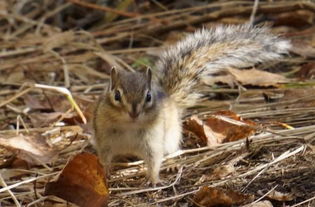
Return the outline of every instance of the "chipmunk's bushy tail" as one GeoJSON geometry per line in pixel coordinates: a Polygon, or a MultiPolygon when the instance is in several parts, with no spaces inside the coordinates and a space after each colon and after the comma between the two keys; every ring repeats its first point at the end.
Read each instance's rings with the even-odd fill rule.
{"type": "Polygon", "coordinates": [[[202,29],[194,33],[189,35],[181,41],[165,50],[161,55],[157,65],[158,67],[158,78],[161,85],[169,96],[182,108],[186,108],[194,105],[200,95],[196,89],[200,84],[201,77],[212,75],[228,68],[241,68],[253,66],[258,63],[276,60],[280,58],[283,54],[287,53],[290,47],[290,42],[275,35],[270,33],[268,28],[264,27],[255,27],[248,25],[243,25],[239,26],[221,26],[211,29],[202,29]]]}

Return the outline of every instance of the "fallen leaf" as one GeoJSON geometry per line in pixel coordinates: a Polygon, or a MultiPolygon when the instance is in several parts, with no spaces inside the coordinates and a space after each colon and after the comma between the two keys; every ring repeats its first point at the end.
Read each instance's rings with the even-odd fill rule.
{"type": "Polygon", "coordinates": [[[218,75],[214,76],[210,76],[202,77],[202,82],[207,85],[212,86],[216,84],[217,83],[227,84],[230,88],[234,88],[236,84],[236,81],[234,77],[230,74],[223,73],[223,74],[218,75]]]}
{"type": "Polygon", "coordinates": [[[17,155],[20,159],[25,160],[29,163],[32,164],[37,164],[50,163],[56,154],[57,154],[55,150],[47,143],[46,138],[43,137],[39,135],[32,135],[26,136],[21,134],[13,137],[5,138],[7,137],[0,137],[0,145],[1,145],[10,150],[11,150],[15,151],[17,155]]]}
{"type": "Polygon", "coordinates": [[[266,197],[273,200],[280,201],[291,201],[295,198],[293,194],[291,193],[284,193],[274,190],[272,192],[268,193],[268,195],[266,197]]]}
{"type": "Polygon", "coordinates": [[[296,72],[296,74],[298,78],[303,80],[308,79],[313,79],[315,76],[315,62],[308,62],[310,63],[303,64],[300,68],[300,70],[296,72]]]}
{"type": "Polygon", "coordinates": [[[66,207],[64,206],[69,207],[77,207],[79,206],[75,204],[58,197],[57,196],[49,195],[50,196],[46,196],[46,198],[43,203],[43,206],[46,207],[66,207]]]}
{"type": "Polygon", "coordinates": [[[28,162],[24,160],[19,158],[15,158],[12,162],[10,167],[13,169],[29,169],[30,167],[28,163],[26,163],[28,162]]]}
{"type": "Polygon", "coordinates": [[[290,81],[282,75],[272,73],[265,71],[254,69],[238,69],[230,68],[226,70],[228,71],[227,72],[223,72],[214,76],[203,77],[202,80],[206,85],[213,85],[216,83],[221,83],[229,85],[233,89],[237,82],[243,85],[247,85],[263,87],[268,87],[272,86],[275,87],[280,83],[286,83],[290,81]]]}
{"type": "Polygon", "coordinates": [[[292,52],[303,57],[308,58],[314,58],[315,56],[315,48],[309,41],[303,40],[292,40],[291,42],[292,46],[290,50],[292,52]]]}
{"type": "Polygon", "coordinates": [[[261,201],[259,202],[246,205],[242,206],[243,207],[273,207],[272,203],[270,201],[266,200],[265,201],[261,201]]]}
{"type": "MultiPolygon", "coordinates": [[[[25,104],[33,111],[28,114],[34,127],[43,127],[48,126],[56,121],[62,117],[62,121],[70,125],[74,125],[77,124],[82,123],[82,119],[78,113],[72,112],[64,113],[70,110],[71,106],[69,102],[65,97],[57,95],[46,95],[44,99],[41,99],[37,96],[27,95],[23,96],[25,104]]],[[[83,112],[86,117],[87,115],[88,121],[92,120],[92,117],[96,103],[95,101],[83,99],[84,98],[77,98],[76,101],[83,112]]]]}
{"type": "Polygon", "coordinates": [[[63,96],[57,95],[48,95],[44,96],[44,99],[40,99],[40,97],[38,96],[26,94],[23,98],[26,105],[27,106],[32,109],[35,110],[48,110],[58,112],[64,112],[68,110],[71,107],[68,100],[63,96]]]}
{"type": "Polygon", "coordinates": [[[50,36],[44,41],[43,46],[43,50],[46,52],[56,48],[59,48],[66,44],[73,41],[75,37],[75,35],[74,31],[65,31],[67,32],[60,33],[50,36]]]}
{"type": "Polygon", "coordinates": [[[3,83],[23,83],[25,81],[25,77],[24,74],[23,69],[19,68],[14,70],[7,73],[3,72],[0,77],[0,82],[3,83]]]}
{"type": "Polygon", "coordinates": [[[233,112],[229,111],[218,111],[203,121],[194,115],[184,122],[184,128],[192,132],[197,136],[205,143],[209,146],[214,146],[221,143],[239,140],[240,139],[246,138],[250,136],[256,132],[255,126],[257,126],[256,123],[249,120],[244,120],[239,116],[233,112]]]}
{"type": "Polygon", "coordinates": [[[83,207],[99,207],[104,206],[107,202],[109,194],[105,180],[105,174],[103,168],[95,155],[88,153],[82,153],[75,156],[65,167],[59,177],[57,181],[48,183],[45,188],[45,195],[54,195],[83,207]]]}
{"type": "Polygon", "coordinates": [[[205,123],[215,132],[221,135],[222,138],[220,143],[234,141],[241,139],[246,138],[252,135],[256,132],[255,126],[257,126],[258,125],[254,122],[249,120],[245,120],[235,113],[231,111],[218,111],[211,116],[205,120],[205,123]]]}
{"type": "Polygon", "coordinates": [[[230,190],[224,190],[217,188],[210,187],[204,186],[196,193],[194,197],[194,201],[198,204],[205,207],[222,206],[242,205],[242,204],[250,202],[254,199],[254,196],[240,193],[230,190]]]}
{"type": "Polygon", "coordinates": [[[221,179],[229,175],[234,172],[235,172],[235,168],[234,165],[230,164],[228,164],[226,165],[220,166],[214,169],[210,176],[207,177],[207,181],[210,180],[214,180],[221,179]]]}
{"type": "MultiPolygon", "coordinates": [[[[303,108],[310,107],[314,107],[315,105],[315,100],[309,95],[315,93],[315,88],[311,87],[306,87],[304,88],[298,88],[285,90],[283,95],[284,96],[279,99],[280,104],[282,102],[288,102],[286,101],[292,102],[289,106],[290,108],[294,108],[305,107],[303,108]],[[296,100],[293,102],[291,101],[296,100]]],[[[276,109],[281,109],[281,105],[276,107],[278,108],[276,109]]],[[[288,105],[287,105],[283,107],[288,107],[288,105]]]]}
{"type": "Polygon", "coordinates": [[[10,73],[9,74],[6,80],[6,82],[11,83],[23,83],[24,80],[25,82],[25,78],[23,70],[19,69],[21,70],[15,70],[10,73]]]}
{"type": "Polygon", "coordinates": [[[272,17],[274,21],[273,25],[275,26],[284,25],[290,25],[290,27],[304,28],[309,26],[313,25],[314,19],[314,12],[309,11],[305,10],[298,10],[290,12],[286,12],[279,14],[277,14],[273,16],[272,17]]]}
{"type": "Polygon", "coordinates": [[[29,114],[29,117],[34,127],[38,128],[41,127],[46,127],[55,122],[62,116],[62,113],[60,112],[53,112],[49,113],[33,113],[29,114]]]}
{"type": "Polygon", "coordinates": [[[243,85],[248,85],[264,87],[272,86],[276,86],[280,83],[284,83],[288,82],[288,79],[281,75],[272,73],[265,71],[254,69],[255,68],[248,70],[242,70],[231,68],[227,69],[231,75],[235,78],[235,80],[243,85]]]}
{"type": "Polygon", "coordinates": [[[184,124],[185,129],[190,131],[194,133],[195,135],[201,139],[203,143],[208,145],[209,146],[214,146],[220,143],[221,143],[222,137],[220,134],[214,134],[214,133],[211,128],[204,124],[204,122],[196,116],[193,116],[186,120],[184,124]]]}

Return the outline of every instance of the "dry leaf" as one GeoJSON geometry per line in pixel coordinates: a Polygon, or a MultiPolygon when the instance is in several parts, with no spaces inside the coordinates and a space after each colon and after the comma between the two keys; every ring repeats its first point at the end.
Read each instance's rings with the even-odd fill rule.
{"type": "Polygon", "coordinates": [[[201,139],[203,143],[207,143],[208,138],[207,137],[204,127],[203,121],[196,116],[192,116],[184,122],[184,127],[185,129],[190,131],[194,133],[195,135],[201,139]]]}
{"type": "Polygon", "coordinates": [[[221,179],[229,175],[234,172],[235,172],[235,168],[233,164],[229,164],[221,166],[220,166],[214,169],[210,176],[207,177],[207,181],[210,180],[214,180],[221,179]]]}
{"type": "Polygon", "coordinates": [[[41,100],[38,96],[26,95],[24,97],[24,101],[27,106],[32,109],[37,110],[51,110],[57,112],[64,112],[68,110],[71,106],[68,100],[64,97],[65,96],[53,94],[55,95],[47,95],[46,94],[45,99],[41,100]]]}
{"type": "Polygon", "coordinates": [[[273,25],[275,26],[284,25],[290,25],[290,27],[304,28],[313,24],[314,20],[314,12],[309,11],[305,10],[295,10],[297,11],[287,12],[279,14],[273,16],[274,21],[273,25]]]}
{"type": "Polygon", "coordinates": [[[270,199],[278,201],[291,201],[295,198],[293,194],[291,193],[284,193],[274,190],[268,194],[267,197],[270,199]]]}
{"type": "Polygon", "coordinates": [[[213,146],[222,143],[231,141],[235,141],[241,139],[246,138],[250,136],[256,132],[255,128],[254,128],[257,124],[254,122],[248,120],[244,120],[239,116],[233,112],[229,111],[219,111],[214,114],[203,121],[197,117],[193,116],[187,120],[184,124],[184,128],[192,132],[197,136],[205,143],[209,146],[213,146]]]}
{"type": "Polygon", "coordinates": [[[265,71],[254,69],[246,70],[242,70],[231,68],[227,69],[231,75],[235,78],[235,80],[243,85],[248,85],[264,87],[272,86],[276,86],[280,83],[284,83],[288,82],[288,79],[281,75],[272,73],[265,71]]]}
{"type": "Polygon", "coordinates": [[[273,207],[272,203],[270,201],[266,200],[265,201],[261,201],[256,203],[249,204],[241,207],[273,207]]]}
{"type": "Polygon", "coordinates": [[[38,128],[41,127],[46,127],[55,122],[62,116],[62,113],[58,112],[53,112],[49,113],[31,113],[29,116],[30,119],[34,127],[38,128]]]}
{"type": "Polygon", "coordinates": [[[50,195],[45,197],[48,198],[44,200],[43,205],[45,207],[78,207],[78,205],[72,203],[56,196],[50,195]]]}
{"type": "Polygon", "coordinates": [[[208,118],[205,122],[213,131],[220,134],[222,138],[220,143],[234,141],[241,139],[246,138],[252,135],[256,132],[255,126],[257,126],[258,125],[254,122],[249,120],[245,120],[243,119],[238,115],[231,111],[218,111],[208,118]]]}
{"type": "Polygon", "coordinates": [[[46,138],[43,137],[38,135],[26,136],[21,134],[16,136],[8,138],[0,137],[0,145],[1,145],[11,150],[15,151],[18,157],[32,164],[39,164],[48,163],[52,161],[53,157],[57,154],[53,148],[46,142],[46,138]]]}
{"type": "MultiPolygon", "coordinates": [[[[70,125],[74,125],[80,123],[82,123],[82,119],[79,114],[74,112],[64,113],[71,108],[70,102],[64,96],[54,95],[45,95],[45,99],[41,100],[38,96],[26,95],[23,97],[26,105],[33,110],[37,111],[29,113],[29,116],[34,127],[41,127],[48,126],[56,121],[62,117],[62,121],[70,125]],[[46,112],[49,111],[49,113],[46,112]]],[[[86,100],[81,98],[77,98],[76,101],[82,110],[89,120],[91,120],[95,104],[97,103],[90,100],[86,100]]]]}
{"type": "Polygon", "coordinates": [[[11,83],[23,83],[25,80],[25,78],[23,70],[19,69],[21,70],[15,70],[10,73],[9,74],[7,78],[6,77],[6,82],[11,83]]]}
{"type": "Polygon", "coordinates": [[[185,121],[184,126],[185,129],[190,131],[194,133],[196,136],[200,138],[203,143],[208,145],[209,146],[214,146],[218,144],[222,143],[222,139],[224,138],[221,134],[213,132],[213,131],[209,126],[205,125],[203,121],[196,116],[193,116],[191,117],[185,121]]]}
{"type": "Polygon", "coordinates": [[[45,190],[45,195],[54,195],[76,204],[82,207],[91,207],[89,206],[98,207],[104,206],[107,202],[109,194],[106,184],[104,171],[96,156],[92,154],[86,153],[82,153],[75,156],[66,166],[63,170],[56,182],[47,183],[45,190]]]}
{"type": "Polygon", "coordinates": [[[29,165],[27,162],[27,161],[24,160],[19,158],[14,158],[14,160],[12,160],[12,162],[10,166],[12,169],[29,169],[30,166],[29,165]]]}
{"type": "Polygon", "coordinates": [[[211,86],[217,83],[221,83],[226,84],[231,88],[234,88],[235,86],[236,81],[234,77],[230,74],[225,74],[227,73],[215,76],[210,76],[202,77],[202,82],[207,85],[211,86]]]}
{"type": "Polygon", "coordinates": [[[263,87],[268,87],[272,86],[275,87],[280,83],[284,83],[288,82],[288,79],[281,75],[272,73],[265,71],[254,69],[247,70],[243,69],[239,69],[229,68],[226,72],[213,76],[203,77],[202,80],[206,85],[213,85],[216,83],[223,83],[228,85],[232,88],[234,88],[235,84],[235,83],[239,83],[243,85],[249,85],[263,87]]]}
{"type": "Polygon", "coordinates": [[[310,63],[303,64],[300,68],[300,70],[296,72],[297,77],[303,80],[308,79],[313,79],[315,76],[315,62],[308,62],[310,63]]]}
{"type": "Polygon", "coordinates": [[[293,40],[291,41],[292,45],[291,52],[292,52],[303,57],[308,58],[314,58],[315,56],[315,48],[309,41],[303,40],[293,40]]]}
{"type": "Polygon", "coordinates": [[[52,106],[50,104],[47,100],[46,98],[43,100],[41,100],[37,97],[39,96],[34,96],[27,94],[23,96],[23,99],[26,106],[32,109],[37,110],[45,110],[49,109],[52,110],[52,106]]]}
{"type": "Polygon", "coordinates": [[[44,51],[48,51],[53,49],[55,48],[59,48],[66,44],[73,41],[75,37],[75,35],[74,31],[70,31],[72,30],[56,34],[51,36],[44,41],[43,45],[43,49],[44,51]]]}
{"type": "Polygon", "coordinates": [[[204,186],[196,193],[194,197],[194,201],[198,204],[205,207],[222,206],[226,206],[239,205],[250,202],[254,199],[254,195],[247,195],[243,194],[230,190],[224,190],[217,188],[215,188],[204,186]]]}
{"type": "MultiPolygon", "coordinates": [[[[284,91],[284,94],[282,98],[278,100],[280,101],[278,102],[284,102],[288,101],[297,100],[297,101],[291,104],[290,103],[290,108],[294,108],[305,107],[303,108],[310,107],[314,107],[315,105],[315,101],[310,95],[315,93],[315,88],[311,87],[304,87],[306,88],[289,89],[284,91]]],[[[281,108],[281,106],[277,107],[277,109],[281,108]]]]}

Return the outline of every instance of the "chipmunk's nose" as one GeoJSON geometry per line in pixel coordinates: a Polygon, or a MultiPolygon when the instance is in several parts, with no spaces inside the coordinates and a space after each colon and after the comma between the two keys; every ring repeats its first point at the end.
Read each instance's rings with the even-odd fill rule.
{"type": "Polygon", "coordinates": [[[139,113],[139,110],[137,110],[137,105],[136,104],[132,104],[132,108],[130,112],[129,111],[129,115],[132,119],[136,119],[139,115],[140,111],[139,113]]]}
{"type": "Polygon", "coordinates": [[[135,112],[129,112],[129,115],[132,119],[136,119],[139,115],[139,113],[135,112]]]}

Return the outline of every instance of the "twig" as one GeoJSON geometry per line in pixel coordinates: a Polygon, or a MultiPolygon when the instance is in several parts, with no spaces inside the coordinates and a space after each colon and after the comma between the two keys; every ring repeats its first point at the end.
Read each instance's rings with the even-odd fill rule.
{"type": "Polygon", "coordinates": [[[45,15],[40,19],[40,23],[37,25],[36,32],[34,32],[38,34],[41,28],[44,24],[45,21],[49,18],[53,16],[67,8],[72,4],[70,3],[66,3],[62,5],[49,12],[45,12],[45,15]]]}
{"type": "Polygon", "coordinates": [[[56,52],[52,50],[49,50],[50,53],[54,55],[58,60],[59,58],[62,63],[63,67],[65,87],[68,88],[70,87],[70,83],[69,72],[68,66],[66,62],[65,58],[64,58],[56,52]]]}
{"type": "Polygon", "coordinates": [[[249,22],[252,26],[253,25],[256,13],[258,8],[259,2],[259,0],[255,0],[252,12],[250,18],[249,22]]]}
{"type": "Polygon", "coordinates": [[[71,93],[68,89],[61,87],[51,86],[40,84],[34,84],[34,86],[38,88],[54,90],[59,92],[65,95],[67,95],[66,96],[74,109],[76,110],[85,125],[87,122],[87,121],[83,113],[78,105],[73,98],[71,93]]]}
{"type": "Polygon", "coordinates": [[[28,179],[5,187],[0,189],[0,193],[4,192],[17,187],[24,184],[30,183],[36,180],[52,176],[56,175],[60,172],[56,172],[52,173],[40,176],[33,178],[28,179]]]}
{"type": "Polygon", "coordinates": [[[270,193],[275,190],[278,186],[277,184],[276,186],[275,186],[270,190],[262,196],[256,200],[251,203],[252,204],[254,204],[260,201],[264,198],[270,193]]]}
{"type": "Polygon", "coordinates": [[[19,126],[20,124],[19,123],[21,122],[23,126],[27,133],[29,133],[29,132],[28,128],[26,124],[21,116],[22,115],[18,115],[16,121],[16,135],[19,135],[19,129],[20,131],[19,126]]]}
{"type": "Polygon", "coordinates": [[[195,190],[188,192],[173,196],[165,198],[166,199],[162,199],[155,201],[157,202],[155,202],[151,204],[156,204],[164,202],[171,200],[172,200],[184,197],[185,196],[193,194],[199,191],[199,189],[195,190]]]}
{"type": "Polygon", "coordinates": [[[147,192],[160,190],[172,187],[173,186],[178,182],[181,176],[183,169],[183,167],[181,167],[178,172],[178,173],[174,182],[167,186],[163,186],[159,187],[149,188],[133,191],[128,192],[119,194],[117,195],[121,195],[123,196],[137,194],[147,192]]]}
{"type": "Polygon", "coordinates": [[[19,55],[27,53],[35,52],[37,49],[38,48],[29,47],[31,48],[18,49],[9,51],[1,52],[0,55],[1,58],[9,56],[19,55]]]}
{"type": "Polygon", "coordinates": [[[300,152],[304,150],[305,146],[303,144],[302,146],[298,148],[291,152],[289,150],[285,152],[275,159],[269,163],[261,165],[252,170],[242,174],[238,177],[245,177],[259,171],[263,169],[268,168],[272,165],[273,165],[283,160],[300,152]]]}
{"type": "Polygon", "coordinates": [[[156,0],[151,0],[152,2],[162,9],[166,11],[168,11],[168,8],[161,3],[156,0]]]}
{"type": "Polygon", "coordinates": [[[126,12],[118,10],[103,6],[101,6],[94,4],[85,2],[78,0],[67,0],[75,4],[85,7],[93,9],[102,10],[100,11],[110,12],[118,14],[122,16],[131,17],[136,17],[140,15],[136,13],[134,13],[126,12]]]}
{"type": "Polygon", "coordinates": [[[16,94],[12,96],[12,97],[7,100],[2,102],[1,104],[0,102],[0,108],[11,102],[20,97],[29,92],[32,88],[27,88],[23,90],[24,91],[19,92],[16,94]]]}
{"type": "Polygon", "coordinates": [[[247,184],[241,191],[242,192],[244,192],[253,181],[257,179],[256,178],[260,177],[258,176],[265,172],[268,168],[267,167],[263,169],[254,177],[254,178],[250,180],[247,184]]]}
{"type": "MultiPolygon", "coordinates": [[[[7,190],[10,195],[12,198],[14,202],[17,207],[21,207],[21,206],[17,199],[13,193],[9,188],[8,190],[7,190]]],[[[3,187],[8,187],[3,178],[0,172],[0,181],[3,187]]]]}
{"type": "Polygon", "coordinates": [[[27,206],[28,207],[32,206],[45,200],[46,198],[47,200],[47,196],[42,196],[44,197],[40,197],[40,198],[29,203],[27,206]]]}
{"type": "Polygon", "coordinates": [[[312,197],[299,203],[292,206],[290,207],[296,207],[308,202],[315,200],[315,196],[312,197]]]}

